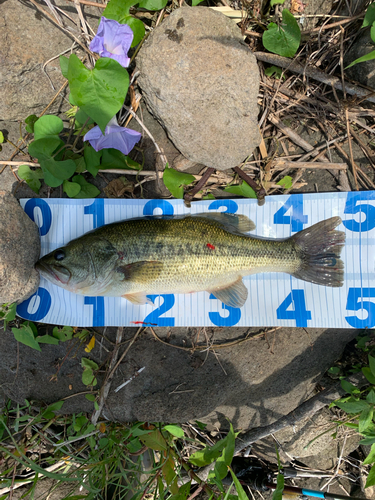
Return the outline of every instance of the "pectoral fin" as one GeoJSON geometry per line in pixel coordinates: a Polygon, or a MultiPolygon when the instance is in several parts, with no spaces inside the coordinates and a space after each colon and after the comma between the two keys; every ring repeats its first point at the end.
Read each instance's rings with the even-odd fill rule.
{"type": "Polygon", "coordinates": [[[243,282],[241,277],[239,279],[230,285],[224,288],[217,290],[209,290],[218,300],[222,301],[225,305],[236,308],[239,308],[243,306],[248,296],[248,291],[243,282]]]}
{"type": "Polygon", "coordinates": [[[139,283],[149,283],[153,281],[158,278],[160,274],[163,267],[163,263],[159,261],[140,261],[132,263],[126,264],[121,264],[116,267],[116,272],[123,274],[124,280],[128,280],[139,283]]]}

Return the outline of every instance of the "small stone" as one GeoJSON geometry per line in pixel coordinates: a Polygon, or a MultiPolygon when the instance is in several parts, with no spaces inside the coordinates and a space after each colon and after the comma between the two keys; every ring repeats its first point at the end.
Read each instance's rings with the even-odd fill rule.
{"type": "Polygon", "coordinates": [[[26,299],[35,292],[39,284],[39,274],[34,268],[34,264],[38,260],[40,252],[40,242],[38,228],[31,220],[22,209],[15,198],[9,193],[5,191],[0,191],[0,304],[6,303],[21,302],[26,299]]]}
{"type": "Polygon", "coordinates": [[[138,81],[149,109],[164,127],[175,146],[190,160],[219,170],[223,170],[235,167],[248,157],[261,142],[257,119],[258,112],[257,101],[259,86],[259,72],[255,56],[243,42],[241,32],[232,20],[223,15],[208,8],[196,7],[184,7],[174,11],[148,38],[137,57],[137,66],[140,72],[138,81]]]}

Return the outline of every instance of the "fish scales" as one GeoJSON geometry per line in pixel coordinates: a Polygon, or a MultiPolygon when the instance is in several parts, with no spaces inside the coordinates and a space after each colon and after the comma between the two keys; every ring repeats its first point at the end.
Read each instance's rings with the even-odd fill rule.
{"type": "Polygon", "coordinates": [[[208,291],[230,306],[241,307],[247,298],[247,290],[242,281],[243,276],[260,272],[285,272],[304,280],[328,286],[341,286],[343,278],[343,264],[339,257],[344,241],[344,233],[333,229],[342,222],[339,216],[319,223],[287,239],[279,240],[254,237],[243,233],[255,227],[247,217],[228,214],[213,213],[190,216],[164,217],[148,217],[141,219],[132,219],[107,225],[86,234],[40,259],[36,266],[42,275],[54,283],[76,293],[91,295],[122,296],[135,303],[146,303],[148,294],[169,293],[184,293],[208,291]]]}

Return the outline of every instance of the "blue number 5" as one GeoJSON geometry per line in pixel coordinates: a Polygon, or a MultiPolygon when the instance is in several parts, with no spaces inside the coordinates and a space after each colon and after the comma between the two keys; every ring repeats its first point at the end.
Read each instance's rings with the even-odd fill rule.
{"type": "Polygon", "coordinates": [[[349,288],[346,309],[349,311],[353,311],[366,310],[369,316],[365,319],[360,319],[355,316],[346,316],[345,318],[349,325],[355,328],[364,328],[366,327],[371,328],[375,326],[375,304],[370,301],[363,301],[364,298],[375,298],[375,288],[349,288]]]}
{"type": "Polygon", "coordinates": [[[349,220],[344,220],[343,225],[348,229],[354,232],[361,232],[368,231],[372,230],[375,226],[375,206],[368,204],[357,204],[358,202],[363,201],[371,200],[375,199],[375,192],[364,192],[358,193],[350,192],[348,193],[345,207],[344,212],[346,214],[352,214],[363,213],[365,216],[365,220],[361,222],[357,222],[357,221],[353,219],[349,220]]]}

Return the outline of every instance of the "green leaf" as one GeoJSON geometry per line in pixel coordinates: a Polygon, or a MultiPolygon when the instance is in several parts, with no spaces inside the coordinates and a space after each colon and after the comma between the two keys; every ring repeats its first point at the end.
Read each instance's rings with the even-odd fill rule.
{"type": "Polygon", "coordinates": [[[375,59],[375,50],[374,50],[369,53],[357,59],[344,68],[347,69],[355,65],[356,64],[370,60],[375,59]]]}
{"type": "Polygon", "coordinates": [[[102,157],[103,150],[102,150],[98,152],[92,147],[93,146],[87,145],[84,150],[84,157],[86,164],[86,168],[91,174],[95,178],[100,168],[100,161],[102,157]]]}
{"type": "MultiPolygon", "coordinates": [[[[57,161],[51,158],[44,160],[40,160],[40,164],[44,172],[47,170],[53,177],[57,179],[62,181],[71,177],[74,173],[76,169],[76,165],[73,160],[57,161]]],[[[48,185],[48,177],[45,176],[45,181],[48,185]]]]}
{"type": "Polygon", "coordinates": [[[234,483],[238,496],[238,500],[248,500],[248,497],[241,484],[237,477],[234,473],[231,468],[229,468],[230,474],[231,472],[232,479],[234,483]]]}
{"type": "Polygon", "coordinates": [[[281,180],[277,182],[277,185],[283,186],[285,190],[289,189],[292,187],[293,181],[292,177],[288,176],[283,177],[281,180]]]}
{"type": "Polygon", "coordinates": [[[12,328],[12,331],[16,340],[36,350],[41,351],[41,349],[38,343],[35,339],[33,332],[30,326],[28,326],[22,325],[21,328],[12,328]]]}
{"type": "Polygon", "coordinates": [[[375,462],[375,444],[373,444],[372,443],[370,452],[363,462],[363,465],[369,465],[375,462]]]}
{"type": "Polygon", "coordinates": [[[50,158],[54,152],[59,147],[64,144],[59,138],[55,137],[42,138],[44,139],[34,140],[28,147],[28,151],[31,156],[38,158],[39,161],[50,158]]]}
{"type": "Polygon", "coordinates": [[[257,198],[255,191],[244,181],[239,185],[231,186],[227,186],[223,191],[228,192],[234,194],[238,196],[242,196],[250,198],[257,198]]]}
{"type": "Polygon", "coordinates": [[[375,43],[375,22],[374,22],[370,30],[370,35],[373,42],[375,43]]]}
{"type": "Polygon", "coordinates": [[[192,0],[192,6],[197,6],[199,4],[203,1],[205,0],[192,0]]]}
{"type": "Polygon", "coordinates": [[[67,56],[60,55],[59,58],[61,72],[63,76],[67,79],[68,78],[68,74],[69,58],[65,57],[67,56]]]}
{"type": "Polygon", "coordinates": [[[3,313],[0,317],[3,319],[4,323],[4,330],[6,329],[7,325],[7,323],[14,320],[16,316],[16,310],[17,304],[15,303],[11,303],[13,304],[7,304],[4,312],[4,310],[3,309],[3,313]]]}
{"type": "Polygon", "coordinates": [[[153,450],[161,451],[166,450],[167,450],[167,444],[164,438],[158,429],[156,429],[147,434],[140,436],[140,440],[144,445],[153,450]]]}
{"type": "Polygon", "coordinates": [[[183,199],[184,190],[182,186],[192,183],[196,179],[193,175],[180,172],[172,168],[170,168],[166,165],[163,175],[163,179],[164,183],[167,188],[175,198],[183,199]]]}
{"type": "Polygon", "coordinates": [[[55,151],[64,144],[60,139],[55,136],[49,136],[51,137],[46,137],[33,141],[28,148],[29,154],[34,157],[37,157],[44,174],[44,179],[47,184],[53,187],[55,187],[61,184],[63,180],[67,179],[73,175],[77,166],[73,160],[57,161],[51,157],[55,151]]]}
{"type": "Polygon", "coordinates": [[[349,382],[343,379],[341,381],[341,385],[344,391],[346,391],[348,393],[352,393],[353,390],[356,389],[356,386],[355,386],[349,382]]]}
{"type": "Polygon", "coordinates": [[[136,162],[125,155],[120,151],[116,149],[109,148],[102,150],[103,154],[102,158],[101,169],[131,169],[140,170],[141,166],[136,162]]]}
{"type": "Polygon", "coordinates": [[[36,341],[39,343],[51,344],[52,345],[57,345],[59,344],[59,340],[49,335],[44,335],[42,336],[38,336],[36,337],[36,341]]]}
{"type": "Polygon", "coordinates": [[[63,185],[63,191],[71,198],[72,198],[78,195],[81,190],[81,188],[80,184],[74,182],[70,182],[66,180],[64,180],[63,185]]]}
{"type": "Polygon", "coordinates": [[[374,404],[375,402],[375,392],[373,388],[369,391],[369,392],[366,397],[366,399],[369,403],[374,404]]]}
{"type": "Polygon", "coordinates": [[[364,432],[369,426],[372,421],[374,409],[370,407],[368,407],[361,412],[359,419],[359,433],[363,435],[364,432]]]}
{"type": "Polygon", "coordinates": [[[332,375],[338,375],[341,371],[342,370],[338,367],[334,366],[330,368],[329,367],[328,373],[332,375]]]}
{"type": "Polygon", "coordinates": [[[135,5],[138,1],[130,0],[110,0],[103,12],[102,16],[108,19],[112,19],[117,21],[122,24],[124,19],[129,15],[129,10],[131,6],[135,5]]]}
{"type": "Polygon", "coordinates": [[[4,139],[5,141],[3,133],[0,131],[0,144],[4,143],[4,139]]]}
{"type": "Polygon", "coordinates": [[[207,446],[202,450],[200,450],[192,454],[189,458],[189,462],[199,467],[202,467],[211,463],[218,458],[223,450],[227,443],[227,436],[225,438],[219,441],[212,447],[207,446]]]}
{"type": "Polygon", "coordinates": [[[272,65],[264,70],[266,76],[271,77],[272,77],[274,74],[276,79],[280,79],[283,71],[282,68],[272,65]]]}
{"type": "Polygon", "coordinates": [[[135,47],[137,45],[141,42],[145,35],[145,27],[143,23],[140,19],[135,18],[131,16],[126,16],[123,21],[123,24],[125,24],[129,25],[133,32],[134,37],[132,42],[131,47],[135,47]]]}
{"type": "Polygon", "coordinates": [[[274,23],[270,23],[267,28],[269,28],[264,32],[262,40],[264,47],[271,52],[286,57],[293,57],[297,51],[301,40],[301,34],[299,26],[294,16],[290,13],[288,9],[284,9],[282,12],[282,22],[280,26],[274,23]]]}
{"type": "Polygon", "coordinates": [[[45,138],[58,136],[62,132],[63,128],[63,121],[58,117],[54,115],[43,115],[35,122],[34,127],[34,137],[35,141],[45,138]]]}
{"type": "Polygon", "coordinates": [[[97,399],[96,398],[93,394],[86,394],[85,397],[88,401],[93,402],[97,399]]]}
{"type": "Polygon", "coordinates": [[[272,500],[282,500],[284,487],[284,475],[279,473],[277,476],[277,486],[273,493],[272,498],[272,500]]]}
{"type": "Polygon", "coordinates": [[[228,472],[228,467],[232,462],[235,446],[235,435],[233,429],[232,424],[230,424],[230,430],[226,438],[227,440],[226,445],[223,450],[222,455],[216,460],[214,471],[217,479],[223,480],[226,476],[228,472]]]}
{"type": "Polygon", "coordinates": [[[363,375],[364,375],[369,382],[373,385],[375,385],[375,377],[372,373],[369,367],[363,367],[362,370],[363,375]]]}
{"type": "Polygon", "coordinates": [[[178,438],[183,438],[184,436],[184,432],[182,428],[180,426],[176,425],[167,425],[163,427],[165,428],[164,429],[174,436],[178,438]]]}
{"type": "Polygon", "coordinates": [[[84,369],[82,375],[82,380],[83,384],[87,386],[90,385],[94,386],[97,385],[97,380],[94,375],[92,369],[84,369]]]}
{"type": "Polygon", "coordinates": [[[87,358],[82,357],[81,360],[81,366],[85,369],[98,370],[98,364],[94,361],[87,358]]]}
{"type": "Polygon", "coordinates": [[[62,407],[64,403],[64,401],[58,401],[50,405],[44,410],[42,412],[42,416],[45,418],[50,419],[55,417],[55,413],[53,412],[59,411],[62,407]]]}
{"type": "Polygon", "coordinates": [[[76,165],[76,173],[82,173],[86,171],[86,164],[85,160],[83,156],[81,156],[77,158],[72,158],[74,161],[76,165]]]}
{"type": "Polygon", "coordinates": [[[365,401],[360,400],[358,401],[354,401],[342,402],[338,401],[334,404],[343,410],[348,413],[358,413],[369,408],[369,404],[365,401]]]}
{"type": "Polygon", "coordinates": [[[64,328],[60,329],[58,327],[54,327],[52,333],[52,335],[60,341],[64,342],[71,339],[73,335],[73,328],[69,326],[64,326],[62,327],[64,328]]]}
{"type": "Polygon", "coordinates": [[[271,0],[270,5],[272,7],[277,4],[282,4],[286,1],[284,0],[271,0]]]}
{"type": "Polygon", "coordinates": [[[104,134],[107,123],[113,118],[123,105],[129,84],[129,76],[127,71],[115,60],[108,58],[101,58],[97,60],[93,70],[88,70],[74,53],[69,57],[68,77],[70,90],[75,101],[80,108],[98,124],[104,134]]]}
{"type": "Polygon", "coordinates": [[[100,190],[97,187],[90,183],[86,181],[86,179],[81,175],[75,175],[72,179],[73,182],[78,184],[82,187],[81,188],[80,192],[75,196],[72,198],[81,199],[90,198],[94,198],[100,194],[100,190]]]}
{"type": "Polygon", "coordinates": [[[38,168],[32,171],[29,166],[25,165],[21,165],[19,168],[17,173],[20,178],[24,180],[33,191],[38,195],[41,184],[39,179],[43,179],[44,176],[42,170],[38,168]]]}
{"type": "Polygon", "coordinates": [[[89,125],[90,125],[94,124],[94,120],[89,117],[83,110],[79,108],[75,115],[75,129],[76,131],[75,136],[80,131],[84,124],[86,124],[85,128],[82,131],[82,136],[83,136],[87,133],[89,129],[89,125]]]}
{"type": "Polygon", "coordinates": [[[168,0],[141,0],[143,1],[139,2],[139,7],[142,8],[149,10],[154,11],[160,10],[164,8],[168,2],[168,0]]]}
{"type": "Polygon", "coordinates": [[[34,127],[35,123],[38,119],[38,118],[34,113],[33,115],[29,115],[25,120],[26,126],[26,131],[29,133],[34,133],[34,127]]]}
{"type": "Polygon", "coordinates": [[[372,26],[375,21],[375,2],[368,6],[364,19],[362,26],[363,27],[372,26]]]}
{"type": "Polygon", "coordinates": [[[375,357],[374,357],[370,355],[368,356],[369,362],[369,366],[372,374],[375,376],[375,357]]]}
{"type": "Polygon", "coordinates": [[[375,464],[370,470],[368,475],[366,483],[365,488],[375,485],[375,464]]]}

